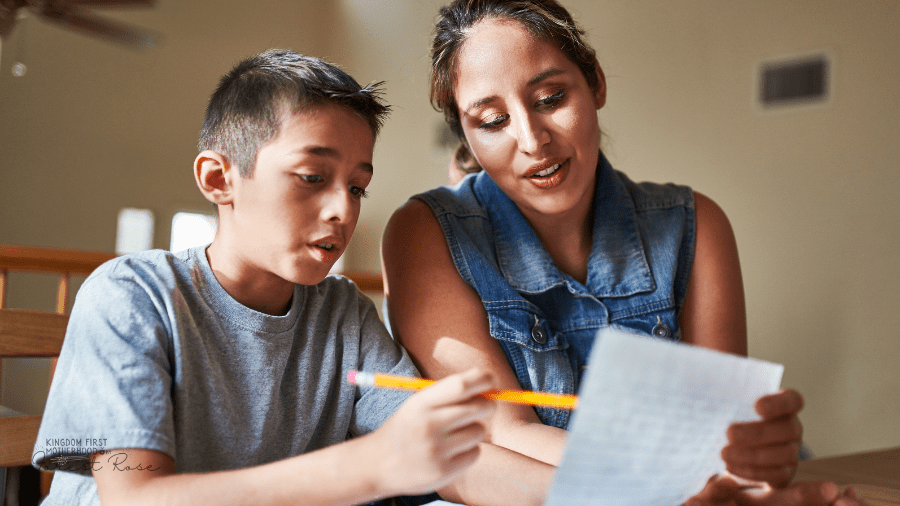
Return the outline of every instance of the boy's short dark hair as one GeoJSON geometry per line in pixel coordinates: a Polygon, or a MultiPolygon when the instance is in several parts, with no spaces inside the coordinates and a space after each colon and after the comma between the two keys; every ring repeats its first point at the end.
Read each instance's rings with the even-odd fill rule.
{"type": "Polygon", "coordinates": [[[382,82],[373,83],[363,88],[349,75],[335,66],[317,58],[301,55],[288,50],[271,49],[239,63],[222,78],[208,105],[198,144],[199,151],[213,150],[228,158],[231,163],[237,166],[242,177],[251,178],[258,149],[278,134],[281,124],[281,116],[286,110],[295,113],[316,105],[331,103],[351,109],[368,123],[376,137],[390,108],[380,99],[382,82]]]}

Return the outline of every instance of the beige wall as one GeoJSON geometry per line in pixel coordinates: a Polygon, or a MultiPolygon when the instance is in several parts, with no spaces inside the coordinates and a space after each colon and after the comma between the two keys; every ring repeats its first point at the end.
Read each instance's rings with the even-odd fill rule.
{"type": "MultiPolygon", "coordinates": [[[[614,164],[636,178],[686,183],[712,197],[728,212],[737,233],[747,291],[751,355],[786,364],[785,384],[804,392],[806,439],[817,454],[826,455],[900,444],[896,420],[900,418],[900,343],[892,324],[900,301],[900,271],[893,262],[900,247],[900,166],[900,96],[895,92],[900,73],[895,29],[900,23],[900,4],[891,0],[812,0],[737,2],[710,0],[568,0],[567,4],[586,28],[608,76],[609,102],[599,115],[606,134],[604,147],[614,164]],[[830,107],[783,114],[758,115],[751,103],[753,70],[761,58],[823,48],[835,56],[834,100],[830,107]]],[[[166,247],[171,214],[182,208],[206,208],[189,175],[204,104],[218,77],[238,58],[271,46],[286,46],[337,61],[361,81],[387,80],[387,98],[396,107],[376,147],[375,179],[348,257],[348,266],[378,269],[378,238],[389,215],[411,194],[444,182],[447,151],[435,144],[442,118],[427,104],[428,38],[440,0],[336,0],[332,2],[183,2],[160,0],[155,11],[116,14],[165,33],[165,45],[146,53],[133,53],[33,22],[4,42],[0,80],[0,242],[113,249],[116,211],[126,206],[151,208],[157,215],[156,247],[166,247]],[[29,74],[17,80],[8,71],[23,32],[29,74]]]]}
{"type": "MultiPolygon", "coordinates": [[[[2,47],[0,79],[0,242],[114,251],[117,213],[123,207],[147,208],[155,212],[155,247],[168,248],[171,217],[180,210],[212,210],[193,182],[191,169],[207,99],[221,76],[240,59],[271,47],[287,47],[312,54],[327,54],[331,44],[330,26],[335,18],[334,3],[317,1],[243,0],[201,1],[159,0],[154,10],[108,9],[102,12],[163,33],[162,45],[147,52],[137,52],[88,38],[30,18],[22,20],[2,47]],[[27,64],[28,73],[19,79],[12,76],[9,67],[19,58],[27,64]]],[[[40,412],[43,401],[26,392],[40,390],[48,377],[43,361],[3,361],[3,402],[27,412],[40,412]]],[[[31,285],[35,278],[21,277],[11,279],[10,304],[16,306],[52,308],[53,295],[32,294],[31,285]],[[17,288],[24,285],[24,295],[17,288]]],[[[52,283],[36,280],[52,289],[52,283]]]]}
{"type": "Polygon", "coordinates": [[[629,0],[573,3],[591,35],[609,77],[609,107],[600,114],[609,139],[607,146],[616,165],[638,178],[685,182],[715,199],[729,214],[738,238],[747,295],[751,355],[786,364],[784,384],[805,393],[807,405],[803,415],[807,441],[817,454],[832,454],[900,444],[900,341],[893,322],[900,303],[900,270],[896,263],[900,239],[900,116],[898,32],[900,3],[882,0],[849,1],[811,0],[738,2],[629,0]],[[752,73],[760,58],[821,49],[830,51],[835,59],[833,104],[828,108],[760,116],[751,105],[752,73]]]}

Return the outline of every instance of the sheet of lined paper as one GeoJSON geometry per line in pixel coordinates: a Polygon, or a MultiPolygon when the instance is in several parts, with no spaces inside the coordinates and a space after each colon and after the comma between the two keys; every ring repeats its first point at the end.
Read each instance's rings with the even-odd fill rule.
{"type": "Polygon", "coordinates": [[[665,340],[634,335],[612,329],[604,329],[598,335],[579,394],[578,408],[573,415],[566,450],[545,506],[570,506],[607,504],[645,506],[677,506],[701,490],[709,477],[725,469],[719,453],[726,442],[726,429],[732,422],[759,419],[754,410],[755,399],[778,391],[783,371],[782,365],[722,353],[665,340]]]}

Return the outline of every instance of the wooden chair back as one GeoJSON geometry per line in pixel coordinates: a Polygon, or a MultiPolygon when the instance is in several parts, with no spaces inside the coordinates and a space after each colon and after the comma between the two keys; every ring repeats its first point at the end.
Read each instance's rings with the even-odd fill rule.
{"type": "Polygon", "coordinates": [[[383,280],[380,272],[373,272],[357,270],[346,270],[338,273],[352,280],[362,292],[371,295],[381,295],[383,292],[383,280]]]}
{"type": "MultiPolygon", "coordinates": [[[[0,358],[54,358],[51,373],[61,348],[68,320],[66,306],[71,276],[86,276],[102,263],[115,257],[113,253],[0,244],[0,358]],[[42,273],[58,276],[56,312],[7,308],[9,272],[19,272],[42,273]]],[[[0,405],[0,467],[30,465],[41,417],[36,415],[25,415],[0,405]]]]}

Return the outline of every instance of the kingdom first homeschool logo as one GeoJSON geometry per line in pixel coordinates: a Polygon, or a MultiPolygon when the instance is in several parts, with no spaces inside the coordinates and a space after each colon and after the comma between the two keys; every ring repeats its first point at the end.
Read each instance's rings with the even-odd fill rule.
{"type": "Polygon", "coordinates": [[[98,471],[106,467],[119,471],[154,471],[160,468],[149,465],[144,465],[129,459],[127,453],[123,451],[114,452],[106,448],[108,441],[104,438],[46,438],[43,449],[36,449],[33,455],[32,463],[45,470],[77,471],[88,472],[98,471]]]}
{"type": "Polygon", "coordinates": [[[88,454],[106,450],[106,438],[84,438],[80,439],[72,438],[45,438],[44,453],[51,454],[57,453],[88,454]]]}
{"type": "Polygon", "coordinates": [[[32,463],[46,470],[87,471],[92,469],[90,459],[91,454],[103,454],[107,452],[106,445],[108,441],[104,438],[46,438],[43,442],[43,448],[36,447],[32,457],[32,463]]]}

